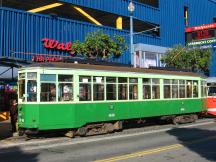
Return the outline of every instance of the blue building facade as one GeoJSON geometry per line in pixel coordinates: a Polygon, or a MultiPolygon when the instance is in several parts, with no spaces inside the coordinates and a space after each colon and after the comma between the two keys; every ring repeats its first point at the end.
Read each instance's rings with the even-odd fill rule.
{"type": "MultiPolygon", "coordinates": [[[[23,0],[20,4],[14,0],[8,0],[1,4],[0,11],[0,57],[13,57],[27,60],[31,60],[34,55],[43,54],[69,56],[68,52],[57,50],[45,49],[43,44],[42,39],[47,38],[56,40],[60,43],[73,42],[77,40],[83,41],[86,35],[90,32],[98,30],[101,30],[110,35],[118,34],[124,36],[129,45],[129,32],[128,25],[129,15],[128,8],[129,0],[96,0],[92,1],[80,0],[62,0],[58,1],[44,0],[43,3],[34,4],[30,1],[23,0]],[[58,3],[62,6],[55,7],[54,9],[46,9],[42,11],[33,11],[31,10],[42,6],[46,6],[54,3],[58,3]],[[95,19],[104,22],[100,25],[95,24],[80,12],[77,7],[95,19]],[[116,28],[111,20],[113,19],[117,20],[120,16],[120,28],[116,28]],[[70,7],[73,8],[71,16],[68,11],[70,7]]],[[[134,16],[136,32],[140,32],[140,34],[134,34],[134,44],[144,44],[149,45],[153,48],[161,47],[170,48],[178,44],[185,45],[185,27],[198,26],[204,24],[208,24],[216,22],[216,0],[154,0],[150,3],[145,0],[134,0],[135,7],[134,16]],[[150,30],[156,27],[160,30],[156,34],[152,32],[141,32],[150,30]]],[[[132,60],[129,51],[126,51],[120,58],[110,59],[113,61],[131,65],[132,60]]],[[[211,66],[210,75],[216,75],[216,67],[211,66]]],[[[216,57],[213,58],[213,62],[216,64],[216,57]]],[[[214,49],[213,56],[215,56],[216,54],[214,49]]]]}

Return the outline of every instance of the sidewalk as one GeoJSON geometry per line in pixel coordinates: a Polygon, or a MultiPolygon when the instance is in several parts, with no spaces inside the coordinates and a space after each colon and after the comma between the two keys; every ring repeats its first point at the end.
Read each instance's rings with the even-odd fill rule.
{"type": "Polygon", "coordinates": [[[4,121],[0,122],[0,141],[8,138],[12,137],[11,126],[10,120],[6,120],[8,121],[4,121]]]}

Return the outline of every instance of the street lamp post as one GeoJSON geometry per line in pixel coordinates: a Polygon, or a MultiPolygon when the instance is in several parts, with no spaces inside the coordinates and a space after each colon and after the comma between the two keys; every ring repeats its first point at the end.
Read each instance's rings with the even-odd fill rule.
{"type": "Polygon", "coordinates": [[[133,13],[135,9],[135,7],[132,1],[132,0],[131,1],[128,6],[128,10],[130,14],[130,48],[131,58],[133,56],[134,69],[135,67],[136,69],[136,55],[134,53],[133,38],[133,13]]]}

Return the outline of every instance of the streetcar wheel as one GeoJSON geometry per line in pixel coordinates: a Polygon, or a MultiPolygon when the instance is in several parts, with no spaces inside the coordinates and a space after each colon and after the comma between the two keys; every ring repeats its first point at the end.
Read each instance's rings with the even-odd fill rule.
{"type": "Polygon", "coordinates": [[[21,136],[23,136],[25,134],[25,130],[23,129],[19,129],[18,131],[18,135],[21,136]]]}
{"type": "Polygon", "coordinates": [[[69,131],[66,133],[65,134],[66,137],[73,138],[75,136],[75,132],[71,130],[72,131],[69,131]]]}
{"type": "Polygon", "coordinates": [[[179,116],[175,116],[172,121],[174,125],[178,125],[180,123],[181,119],[181,117],[179,116]]]}
{"type": "Polygon", "coordinates": [[[194,114],[192,115],[193,117],[193,122],[197,122],[195,121],[198,120],[198,115],[194,114]]]}
{"type": "Polygon", "coordinates": [[[82,127],[78,129],[76,133],[80,136],[85,136],[87,132],[87,129],[84,127],[82,127]]]}
{"type": "Polygon", "coordinates": [[[107,133],[110,133],[114,131],[114,125],[111,123],[106,123],[104,126],[107,133]]]}
{"type": "Polygon", "coordinates": [[[114,125],[114,129],[117,130],[122,130],[123,128],[123,122],[121,121],[117,121],[114,125]]]}

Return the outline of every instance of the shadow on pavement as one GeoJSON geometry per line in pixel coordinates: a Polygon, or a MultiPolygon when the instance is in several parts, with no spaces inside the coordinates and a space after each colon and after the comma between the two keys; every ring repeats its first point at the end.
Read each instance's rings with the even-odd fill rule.
{"type": "Polygon", "coordinates": [[[27,153],[23,151],[18,147],[13,147],[11,148],[3,148],[5,149],[0,148],[0,162],[37,162],[39,161],[37,157],[39,155],[36,153],[29,153],[29,152],[27,153]]]}
{"type": "Polygon", "coordinates": [[[180,143],[190,150],[198,154],[202,157],[210,161],[216,161],[216,148],[215,150],[216,143],[216,131],[207,130],[194,128],[175,128],[177,129],[173,129],[166,132],[174,136],[178,139],[180,143]]]}
{"type": "Polygon", "coordinates": [[[11,125],[10,121],[2,121],[4,122],[0,122],[0,140],[3,140],[7,138],[12,137],[13,133],[12,135],[11,129],[11,125]]]}

